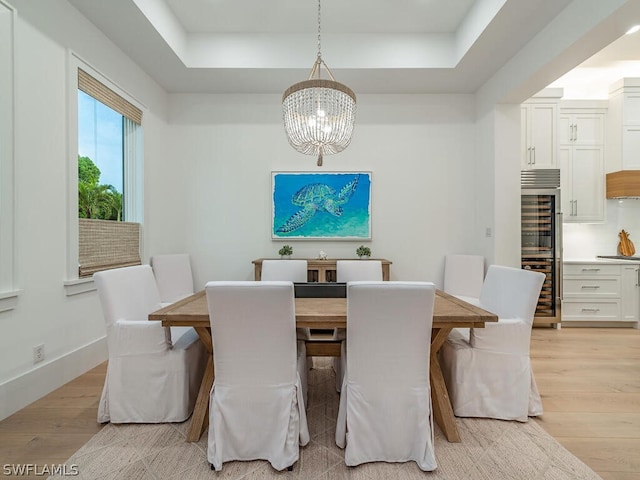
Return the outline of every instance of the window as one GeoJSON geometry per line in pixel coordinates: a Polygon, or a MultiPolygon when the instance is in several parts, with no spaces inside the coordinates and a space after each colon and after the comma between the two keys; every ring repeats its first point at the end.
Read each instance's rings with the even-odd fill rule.
{"type": "Polygon", "coordinates": [[[19,291],[15,290],[14,267],[14,28],[15,10],[7,4],[0,0],[0,216],[2,224],[0,231],[0,312],[9,310],[15,307],[19,291]]]}
{"type": "Polygon", "coordinates": [[[142,110],[125,94],[103,76],[74,56],[74,96],[77,103],[69,107],[75,110],[75,137],[77,153],[71,161],[70,184],[74,191],[70,193],[70,204],[74,211],[69,237],[74,247],[69,248],[70,267],[68,274],[71,279],[89,277],[95,272],[106,269],[140,264],[140,225],[142,218],[142,110]]]}
{"type": "Polygon", "coordinates": [[[125,220],[123,205],[124,164],[123,153],[123,130],[125,117],[84,92],[78,89],[78,218],[88,218],[120,221],[125,220]]]}

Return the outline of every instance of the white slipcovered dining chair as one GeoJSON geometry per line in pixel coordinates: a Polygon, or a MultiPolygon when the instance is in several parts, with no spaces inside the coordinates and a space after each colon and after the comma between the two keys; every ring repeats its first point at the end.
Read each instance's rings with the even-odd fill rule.
{"type": "Polygon", "coordinates": [[[147,265],[141,265],[98,272],[93,275],[102,307],[106,324],[108,355],[107,373],[98,411],[98,423],[135,423],[182,422],[189,417],[193,409],[207,361],[207,352],[193,329],[177,330],[178,334],[168,327],[163,327],[159,321],[148,321],[148,314],[160,308],[161,302],[151,267],[147,265]]]}
{"type": "MultiPolygon", "coordinates": [[[[378,260],[338,260],[336,263],[336,276],[337,282],[344,283],[355,281],[383,281],[382,262],[378,260]]],[[[340,358],[334,357],[333,362],[333,366],[336,376],[336,391],[341,392],[343,376],[342,370],[344,361],[340,358]]],[[[333,336],[333,340],[344,340],[346,336],[346,329],[339,328],[334,330],[333,336]]]]}
{"type": "MultiPolygon", "coordinates": [[[[261,281],[288,281],[296,283],[307,283],[307,269],[308,267],[307,260],[292,259],[284,260],[265,259],[262,263],[261,277],[261,281]]],[[[311,337],[310,328],[297,328],[297,338],[303,340],[309,340],[311,337]]]]}
{"type": "Polygon", "coordinates": [[[345,463],[350,466],[373,461],[398,462],[415,461],[421,470],[430,471],[436,468],[430,381],[430,347],[436,286],[426,282],[381,282],[350,282],[347,287],[347,338],[342,344],[342,354],[346,361],[345,375],[341,393],[336,432],[336,445],[345,449],[345,463]]]}
{"type": "Polygon", "coordinates": [[[213,470],[221,470],[224,462],[235,460],[247,461],[259,459],[268,460],[276,470],[292,467],[299,457],[299,445],[307,445],[309,437],[302,387],[301,375],[307,375],[304,369],[306,352],[304,343],[296,340],[294,291],[292,282],[219,282],[209,282],[205,285],[214,347],[215,380],[211,391],[209,408],[208,459],[213,470]]]}
{"type": "Polygon", "coordinates": [[[337,282],[364,281],[383,281],[382,264],[381,260],[336,260],[336,276],[337,282]]]}
{"type": "Polygon", "coordinates": [[[158,288],[163,306],[173,303],[194,293],[194,284],[189,254],[162,254],[152,256],[150,261],[158,288]]]}
{"type": "Polygon", "coordinates": [[[499,316],[498,323],[487,322],[484,328],[471,328],[467,337],[457,329],[452,331],[440,351],[441,366],[455,415],[461,417],[482,417],[526,422],[529,416],[542,415],[542,404],[531,366],[529,353],[532,324],[538,299],[545,277],[543,273],[495,265],[491,265],[488,269],[479,300],[480,307],[499,316]]]}
{"type": "Polygon", "coordinates": [[[484,257],[479,255],[453,254],[448,254],[445,258],[444,283],[443,291],[470,303],[474,304],[478,303],[484,279],[484,257]]]}
{"type": "Polygon", "coordinates": [[[261,281],[289,281],[297,283],[307,282],[307,266],[308,268],[307,260],[295,259],[283,260],[266,259],[262,261],[261,281]]]}

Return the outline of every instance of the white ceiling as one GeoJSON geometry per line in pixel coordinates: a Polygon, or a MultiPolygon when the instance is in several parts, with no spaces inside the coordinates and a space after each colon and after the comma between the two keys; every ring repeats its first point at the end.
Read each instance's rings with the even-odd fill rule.
{"type": "MultiPolygon", "coordinates": [[[[484,83],[572,0],[394,0],[321,0],[322,56],[337,80],[348,85],[357,93],[473,93],[484,83]]],[[[69,0],[78,10],[101,30],[164,88],[170,93],[282,93],[290,84],[306,79],[317,54],[318,31],[317,26],[318,5],[316,0],[69,0]]],[[[601,67],[606,60],[608,69],[618,53],[612,49],[585,63],[584,68],[601,67]]],[[[640,56],[640,32],[632,45],[627,38],[625,60],[640,56]]],[[[574,78],[566,76],[574,84],[584,83],[586,73],[582,72],[574,78]]],[[[596,87],[581,85],[581,90],[587,91],[596,87]]]]}
{"type": "Polygon", "coordinates": [[[552,83],[549,87],[559,87],[564,89],[564,98],[571,99],[607,99],[610,85],[621,78],[632,77],[640,77],[640,31],[630,35],[624,35],[552,83]]]}
{"type": "MultiPolygon", "coordinates": [[[[185,30],[192,33],[241,33],[245,32],[268,33],[293,33],[314,34],[317,28],[317,0],[241,0],[166,0],[167,5],[185,30]]],[[[340,1],[322,0],[322,31],[328,33],[426,33],[437,32],[448,33],[456,30],[474,3],[474,0],[449,0],[445,9],[442,2],[431,0],[414,1],[408,0],[379,2],[368,0],[358,0],[340,1]]]]}

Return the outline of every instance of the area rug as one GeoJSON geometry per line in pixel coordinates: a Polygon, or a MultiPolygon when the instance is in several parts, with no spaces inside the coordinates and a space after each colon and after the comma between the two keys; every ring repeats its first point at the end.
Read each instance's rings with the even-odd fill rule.
{"type": "Polygon", "coordinates": [[[436,425],[435,446],[437,469],[433,472],[422,472],[414,462],[400,463],[375,462],[353,467],[345,466],[343,451],[335,445],[334,437],[339,397],[335,390],[335,377],[328,358],[313,358],[314,365],[309,374],[309,397],[307,411],[311,442],[300,450],[300,457],[292,472],[274,470],[266,461],[238,462],[225,463],[221,472],[211,472],[206,454],[207,444],[206,432],[197,444],[185,442],[188,422],[177,424],[140,424],[120,425],[108,424],[66,462],[67,471],[77,471],[77,478],[91,480],[149,480],[168,479],[193,480],[217,478],[228,480],[296,479],[303,480],[322,480],[347,479],[354,480],[421,479],[446,480],[528,480],[580,480],[601,479],[597,474],[563,447],[532,420],[525,424],[485,419],[457,419],[462,443],[449,443],[436,425]]]}

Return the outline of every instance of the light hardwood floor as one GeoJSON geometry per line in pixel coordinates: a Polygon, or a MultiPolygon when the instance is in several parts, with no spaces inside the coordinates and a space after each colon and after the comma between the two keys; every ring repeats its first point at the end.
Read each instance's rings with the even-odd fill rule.
{"type": "MultiPolygon", "coordinates": [[[[640,479],[640,365],[640,330],[629,329],[570,328],[565,327],[559,330],[535,328],[532,334],[531,358],[546,412],[537,422],[564,446],[607,480],[623,480],[640,479]]],[[[0,422],[0,457],[3,464],[58,464],[65,461],[102,427],[96,423],[97,406],[107,366],[103,364],[0,422]]]]}
{"type": "Polygon", "coordinates": [[[531,355],[534,372],[543,401],[544,414],[538,421],[540,425],[570,451],[588,465],[606,480],[639,480],[640,474],[640,330],[624,328],[574,328],[564,327],[560,330],[536,328],[532,332],[531,355]]]}

